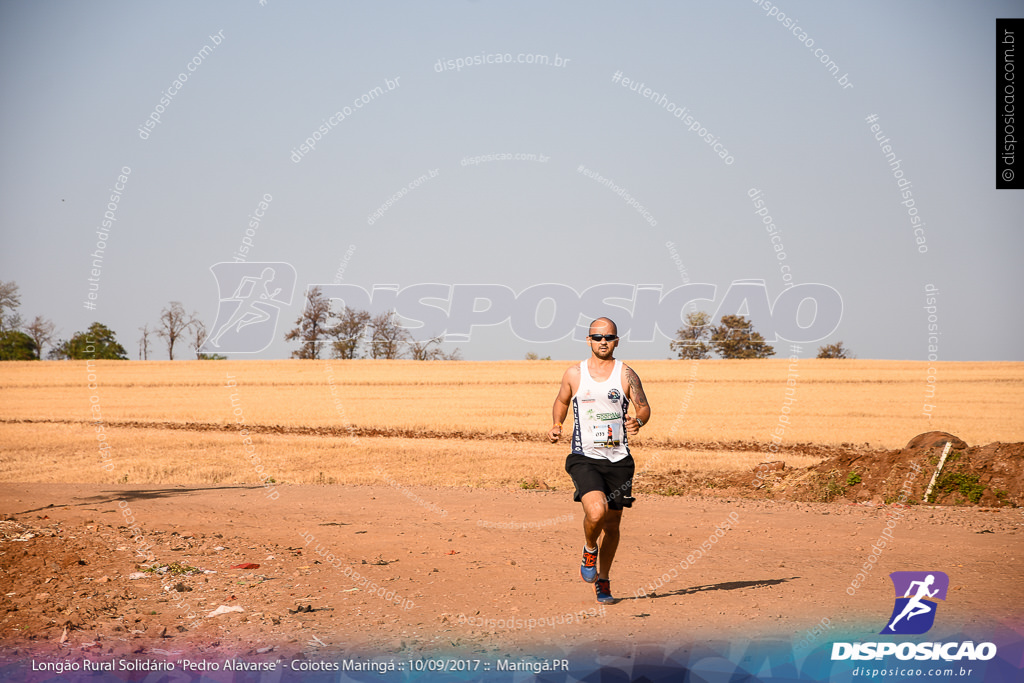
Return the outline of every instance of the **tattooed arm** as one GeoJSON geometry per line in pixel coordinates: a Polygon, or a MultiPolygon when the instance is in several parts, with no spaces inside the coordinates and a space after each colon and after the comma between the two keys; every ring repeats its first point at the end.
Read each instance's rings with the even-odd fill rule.
{"type": "Polygon", "coordinates": [[[624,365],[623,370],[626,395],[635,406],[637,420],[630,416],[626,416],[626,429],[629,434],[634,435],[639,432],[641,422],[645,425],[650,421],[651,409],[644,392],[640,378],[633,369],[628,366],[624,365]]]}

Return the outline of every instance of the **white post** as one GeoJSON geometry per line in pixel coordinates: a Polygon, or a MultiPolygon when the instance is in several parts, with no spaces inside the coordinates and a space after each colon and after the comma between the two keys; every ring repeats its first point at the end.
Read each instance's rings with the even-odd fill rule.
{"type": "Polygon", "coordinates": [[[938,476],[951,449],[953,443],[947,441],[942,454],[937,465],[937,467],[932,477],[924,498],[925,503],[929,502],[929,499],[938,476]]]}

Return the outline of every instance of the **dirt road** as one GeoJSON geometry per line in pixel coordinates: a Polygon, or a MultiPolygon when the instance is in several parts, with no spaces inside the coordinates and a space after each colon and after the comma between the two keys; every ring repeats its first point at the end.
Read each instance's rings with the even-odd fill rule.
{"type": "Polygon", "coordinates": [[[383,487],[284,486],[274,501],[259,487],[121,489],[112,486],[8,484],[0,492],[4,540],[0,547],[4,594],[0,633],[8,661],[29,657],[236,656],[258,661],[294,657],[318,658],[356,652],[404,654],[447,651],[484,655],[593,650],[618,653],[639,644],[708,643],[723,638],[778,639],[809,650],[827,640],[872,638],[884,626],[893,604],[892,570],[938,570],[950,575],[950,592],[928,637],[990,638],[993,631],[1024,632],[1024,515],[1016,509],[889,507],[642,495],[624,519],[623,538],[612,574],[612,590],[621,601],[602,609],[578,574],[582,517],[566,492],[383,487]],[[143,571],[156,563],[214,573],[165,574],[143,571]],[[221,605],[245,610],[207,617],[221,605]],[[892,539],[880,552],[871,547],[886,536],[892,539]],[[136,552],[152,552],[149,562],[136,552]]]}

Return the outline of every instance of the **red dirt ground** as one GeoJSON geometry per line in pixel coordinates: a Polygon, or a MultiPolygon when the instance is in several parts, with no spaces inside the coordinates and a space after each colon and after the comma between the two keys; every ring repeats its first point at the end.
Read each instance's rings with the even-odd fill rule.
{"type": "MultiPolygon", "coordinates": [[[[706,642],[722,636],[822,640],[843,634],[863,638],[880,630],[894,603],[889,571],[938,570],[950,575],[950,594],[931,636],[1024,632],[1024,514],[1014,507],[911,507],[847,502],[807,503],[739,497],[717,488],[713,497],[637,494],[636,505],[625,513],[622,541],[612,574],[612,589],[620,601],[599,611],[592,588],[578,578],[581,512],[559,481],[559,491],[320,486],[280,486],[281,498],[270,501],[261,487],[133,488],[90,485],[6,484],[0,492],[0,574],[4,586],[0,632],[4,660],[134,657],[243,657],[253,661],[364,652],[407,654],[444,651],[490,655],[623,647],[637,643],[706,642]],[[852,597],[847,592],[889,519],[896,520],[893,537],[852,597]],[[187,565],[212,572],[172,577],[139,571],[154,563],[187,565]],[[151,563],[139,556],[122,512],[127,505],[153,555],[151,563]],[[397,597],[389,602],[352,577],[354,571],[397,597]],[[241,606],[244,611],[206,617],[220,606],[241,606]],[[831,626],[826,636],[808,632],[824,622],[831,626]],[[708,553],[688,560],[706,542],[708,553]],[[260,568],[231,568],[246,562],[260,568]]],[[[891,466],[879,456],[874,470],[862,454],[838,468],[845,478],[849,465],[871,474],[891,466]]],[[[974,449],[965,460],[984,463],[992,450],[974,449]]]]}

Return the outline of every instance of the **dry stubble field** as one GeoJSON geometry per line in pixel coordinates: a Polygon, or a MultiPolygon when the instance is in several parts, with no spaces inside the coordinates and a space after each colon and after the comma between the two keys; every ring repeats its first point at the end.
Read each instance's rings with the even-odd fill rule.
{"type": "MultiPolygon", "coordinates": [[[[0,444],[0,481],[148,484],[252,484],[259,480],[238,431],[240,419],[250,429],[261,465],[277,482],[296,484],[364,484],[398,482],[409,485],[500,487],[542,482],[563,489],[569,482],[561,467],[566,444],[550,445],[543,438],[550,423],[550,408],[565,361],[474,362],[315,361],[85,362],[9,363],[0,364],[0,444]],[[96,438],[96,417],[101,419],[109,448],[104,470],[96,438]]],[[[972,444],[1024,441],[1024,363],[935,363],[935,398],[926,397],[928,363],[854,360],[835,361],[774,359],[763,361],[641,361],[634,363],[653,407],[653,419],[634,443],[638,465],[655,473],[663,470],[726,471],[751,468],[766,458],[773,430],[783,429],[781,448],[800,443],[900,448],[916,433],[943,429],[972,444]],[[787,407],[787,377],[796,388],[787,407]],[[931,419],[922,413],[931,404],[931,419]]],[[[795,453],[787,457],[787,466],[807,466],[816,459],[795,453]]]]}

